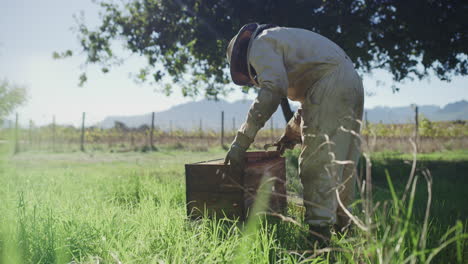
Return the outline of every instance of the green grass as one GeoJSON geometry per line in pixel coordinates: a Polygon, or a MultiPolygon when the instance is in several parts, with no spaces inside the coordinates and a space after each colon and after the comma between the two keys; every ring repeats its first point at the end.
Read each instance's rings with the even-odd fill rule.
{"type": "MultiPolygon", "coordinates": [[[[431,218],[430,222],[431,228],[431,234],[428,239],[428,244],[433,246],[440,242],[437,240],[448,230],[459,221],[465,226],[465,233],[468,222],[468,209],[465,198],[468,185],[468,150],[460,150],[423,154],[417,154],[418,162],[416,168],[416,175],[420,175],[426,169],[431,173],[433,181],[432,190],[431,218]]],[[[379,153],[373,157],[372,175],[378,188],[375,193],[378,200],[384,200],[389,199],[388,184],[383,175],[388,172],[396,189],[401,193],[411,170],[412,155],[404,154],[397,154],[379,153]]],[[[426,208],[427,196],[427,187],[422,177],[416,189],[414,208],[414,224],[421,224],[424,217],[424,212],[426,208]]],[[[454,257],[456,256],[455,247],[445,251],[440,254],[438,260],[442,263],[444,259],[449,259],[453,256],[453,260],[445,263],[455,262],[454,257]]],[[[468,258],[468,253],[465,249],[465,258],[468,258]]]]}
{"type": "MultiPolygon", "coordinates": [[[[457,220],[462,220],[466,222],[468,219],[468,208],[463,198],[468,186],[468,150],[441,152],[426,154],[419,154],[416,170],[416,174],[420,174],[425,169],[429,170],[433,178],[433,186],[432,191],[435,198],[432,205],[432,213],[437,216],[442,216],[433,220],[447,227],[455,224],[457,220]]],[[[388,198],[388,185],[384,175],[388,171],[397,189],[402,190],[411,171],[411,166],[412,156],[405,154],[395,154],[379,153],[373,156],[373,163],[372,174],[376,184],[381,190],[377,194],[388,198]]],[[[415,208],[416,212],[425,210],[425,203],[427,195],[427,189],[424,183],[420,183],[417,188],[415,208]]]]}
{"type": "MultiPolygon", "coordinates": [[[[434,179],[434,204],[429,233],[428,250],[420,250],[415,244],[421,228],[420,212],[424,206],[424,188],[416,187],[415,204],[415,214],[409,214],[406,205],[401,206],[400,217],[396,217],[396,208],[375,215],[377,222],[379,217],[392,223],[381,226],[394,228],[395,234],[385,235],[385,228],[366,234],[356,229],[353,235],[343,237],[333,236],[333,247],[338,249],[331,253],[308,259],[313,253],[306,251],[312,249],[305,238],[306,233],[301,221],[301,208],[291,204],[287,215],[298,221],[299,225],[270,218],[265,218],[247,225],[226,219],[191,221],[187,220],[185,206],[184,164],[221,157],[225,154],[223,149],[211,149],[205,152],[192,152],[180,150],[164,150],[148,153],[106,153],[102,152],[86,153],[22,153],[12,156],[5,144],[0,145],[0,263],[68,263],[72,260],[79,263],[198,263],[222,263],[240,261],[254,263],[294,263],[302,261],[309,263],[375,263],[380,250],[389,256],[399,239],[403,236],[402,249],[390,260],[399,260],[415,255],[420,260],[426,259],[441,244],[455,238],[439,255],[437,260],[446,263],[462,263],[462,258],[468,256],[463,243],[466,234],[464,230],[467,214],[466,208],[462,208],[466,182],[466,166],[468,158],[467,152],[439,154],[448,160],[441,159],[433,173],[434,179]],[[459,214],[447,215],[451,210],[459,210],[459,214]],[[449,228],[451,233],[442,238],[449,228]],[[448,159],[449,155],[460,159],[448,159]]],[[[376,200],[389,200],[393,199],[385,177],[385,169],[389,169],[396,191],[400,189],[408,168],[404,161],[407,157],[394,154],[391,159],[383,154],[374,159],[373,174],[378,187],[375,191],[376,200]]],[[[424,162],[439,161],[430,154],[424,162]]],[[[294,153],[289,153],[288,160],[294,161],[294,153]]],[[[289,173],[295,173],[291,162],[289,173]]],[[[289,189],[299,188],[291,184],[289,189]]],[[[418,182],[424,187],[422,179],[418,182]]]]}
{"type": "MultiPolygon", "coordinates": [[[[422,153],[417,155],[418,161],[442,161],[459,162],[468,161],[468,149],[458,149],[460,150],[455,150],[439,152],[429,153],[422,153]]],[[[391,159],[395,159],[412,160],[414,155],[410,154],[406,154],[398,152],[378,152],[373,155],[374,161],[375,159],[382,160],[391,159]]]]}

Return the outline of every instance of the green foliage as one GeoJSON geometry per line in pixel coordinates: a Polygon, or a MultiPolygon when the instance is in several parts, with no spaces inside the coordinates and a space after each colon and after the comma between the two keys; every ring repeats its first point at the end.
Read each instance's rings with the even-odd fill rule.
{"type": "Polygon", "coordinates": [[[303,189],[301,181],[299,177],[298,170],[298,166],[299,162],[298,159],[300,152],[300,147],[296,145],[296,148],[292,150],[287,150],[284,154],[286,161],[287,187],[287,191],[296,194],[300,196],[302,196],[303,192],[303,189]]]}
{"type": "MultiPolygon", "coordinates": [[[[185,96],[194,96],[203,91],[208,98],[215,98],[221,93],[230,92],[226,85],[229,81],[225,51],[228,42],[243,24],[251,22],[272,23],[284,26],[305,28],[319,33],[333,40],[345,50],[362,72],[377,68],[389,69],[396,81],[414,77],[421,78],[427,75],[429,70],[433,70],[440,79],[449,80],[453,74],[466,75],[468,66],[466,58],[468,46],[467,39],[463,37],[463,31],[467,26],[465,16],[467,9],[463,1],[405,1],[391,0],[387,1],[355,0],[325,1],[320,0],[304,1],[275,1],[271,0],[251,1],[161,0],[135,0],[120,2],[101,0],[99,4],[101,16],[101,26],[92,29],[85,25],[84,20],[78,21],[78,34],[82,50],[86,55],[86,63],[93,63],[101,65],[104,73],[113,65],[120,64],[122,60],[114,53],[116,41],[122,41],[123,47],[133,53],[143,56],[147,59],[147,63],[138,76],[138,80],[160,82],[165,75],[171,77],[173,83],[179,84],[185,96]],[[414,9],[419,13],[414,16],[414,9]]],[[[166,84],[161,92],[170,93],[170,83],[166,84]]],[[[80,83],[86,82],[86,75],[80,76],[80,83]]],[[[62,54],[67,56],[72,54],[67,51],[62,54]]],[[[57,52],[53,57],[62,57],[57,52]]]]}
{"type": "MultiPolygon", "coordinates": [[[[399,167],[405,166],[403,161],[397,164],[384,163],[390,159],[376,155],[373,168],[374,184],[386,183],[375,188],[379,204],[372,224],[380,228],[371,233],[355,230],[342,236],[334,234],[332,242],[332,252],[314,255],[304,235],[307,229],[302,221],[303,207],[290,202],[288,214],[290,221],[267,218],[258,219],[252,229],[242,223],[225,219],[205,219],[187,222],[184,191],[183,164],[219,157],[225,153],[220,148],[203,153],[171,150],[148,154],[134,153],[62,153],[58,154],[36,153],[21,153],[13,157],[7,155],[6,145],[0,144],[0,226],[0,263],[9,263],[226,263],[232,262],[238,258],[250,263],[401,263],[405,260],[423,263],[431,259],[436,263],[462,263],[466,256],[466,223],[458,222],[441,225],[440,221],[450,216],[451,220],[455,220],[447,209],[447,204],[457,203],[454,208],[463,204],[464,185],[456,181],[444,192],[435,189],[431,223],[428,228],[428,240],[425,248],[419,246],[422,227],[420,220],[420,211],[427,203],[426,185],[414,182],[415,195],[405,203],[401,202],[401,177],[408,175],[406,171],[399,172],[399,167]],[[384,168],[391,168],[388,181],[385,176],[384,168]],[[388,261],[380,261],[379,256],[388,261]]],[[[451,183],[453,179],[463,175],[464,167],[457,171],[467,160],[466,154],[459,154],[461,163],[452,165],[453,170],[441,169],[434,177],[434,187],[451,183]]],[[[292,161],[297,155],[297,151],[287,154],[292,161]]]]}
{"type": "MultiPolygon", "coordinates": [[[[302,222],[304,209],[290,201],[286,222],[267,218],[256,221],[255,229],[227,219],[208,219],[192,222],[186,220],[184,189],[183,164],[222,157],[225,152],[220,149],[206,149],[201,152],[189,152],[190,144],[178,139],[194,137],[199,138],[201,131],[174,131],[177,143],[156,153],[106,153],[101,151],[84,153],[67,153],[23,152],[12,157],[7,155],[6,144],[0,143],[0,219],[0,263],[96,263],[134,262],[139,263],[225,263],[240,259],[252,263],[295,263],[299,262],[320,263],[398,263],[406,262],[461,263],[467,256],[467,211],[463,198],[467,181],[463,173],[468,170],[467,151],[463,150],[419,155],[416,173],[420,180],[412,182],[413,195],[404,202],[400,198],[412,166],[406,161],[411,160],[411,155],[393,152],[377,153],[372,156],[372,181],[374,189],[375,212],[371,215],[371,232],[356,229],[344,236],[334,234],[332,242],[333,252],[315,255],[304,237],[308,227],[302,222]],[[426,234],[424,217],[428,194],[427,187],[419,176],[427,167],[433,175],[431,214],[426,234]]],[[[134,136],[145,140],[148,136],[148,127],[130,128],[118,123],[113,129],[87,128],[85,140],[120,145],[125,137],[134,136]]],[[[300,149],[287,152],[288,193],[302,193],[296,165],[300,149]]],[[[441,130],[467,130],[464,122],[435,122],[427,125],[422,118],[421,127],[441,130]]],[[[55,126],[56,137],[66,141],[79,140],[79,128],[55,126]]],[[[413,125],[388,125],[389,131],[382,132],[390,137],[408,129],[412,131],[413,125]]],[[[53,127],[33,128],[35,137],[49,140],[53,127]]],[[[361,201],[356,201],[354,213],[361,219],[366,219],[361,201]]],[[[212,134],[219,145],[219,134],[212,131],[204,134],[212,134]]],[[[164,138],[166,132],[158,130],[155,134],[164,138]]],[[[26,139],[28,130],[20,131],[26,139]]],[[[382,131],[387,126],[378,126],[382,131]]]]}
{"type": "Polygon", "coordinates": [[[0,124],[3,120],[3,118],[12,112],[15,108],[19,106],[25,102],[27,98],[26,88],[9,83],[7,80],[2,80],[0,83],[0,124]]]}
{"type": "Polygon", "coordinates": [[[73,53],[71,50],[67,50],[65,51],[60,53],[58,52],[53,52],[52,56],[54,60],[55,59],[59,59],[63,58],[70,57],[74,54],[73,53]]]}
{"type": "MultiPolygon", "coordinates": [[[[421,118],[419,125],[419,132],[420,136],[434,138],[458,138],[468,136],[468,122],[447,121],[437,122],[431,121],[423,116],[421,118]]],[[[371,136],[386,137],[390,138],[395,137],[410,137],[414,135],[415,131],[415,124],[395,124],[367,123],[365,127],[361,130],[364,136],[371,136]]]]}

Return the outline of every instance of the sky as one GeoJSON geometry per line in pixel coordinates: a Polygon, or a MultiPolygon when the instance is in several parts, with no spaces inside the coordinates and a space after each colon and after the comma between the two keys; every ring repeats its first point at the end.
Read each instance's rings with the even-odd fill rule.
{"type": "MultiPolygon", "coordinates": [[[[99,25],[98,6],[90,0],[0,0],[0,79],[6,79],[13,83],[27,87],[28,91],[28,102],[17,110],[22,124],[26,124],[30,120],[39,125],[50,123],[54,115],[57,123],[79,125],[83,111],[87,113],[87,123],[96,123],[110,115],[135,115],[166,110],[175,105],[204,98],[185,98],[176,90],[169,98],[155,91],[155,87],[135,83],[128,74],[138,72],[144,59],[134,55],[129,57],[123,66],[112,68],[110,73],[103,75],[97,67],[87,67],[88,81],[84,87],[78,87],[78,78],[83,69],[84,55],[79,53],[79,42],[71,29],[75,24],[74,15],[84,14],[86,23],[91,27],[99,25]],[[55,51],[64,51],[68,49],[74,50],[74,57],[62,60],[54,60],[51,55],[55,51]]],[[[366,90],[365,107],[370,108],[381,106],[407,106],[411,104],[444,106],[449,103],[461,100],[468,100],[468,77],[454,77],[450,83],[440,81],[434,75],[422,81],[408,81],[396,85],[402,89],[397,93],[393,93],[391,87],[393,83],[390,74],[383,70],[378,70],[363,76],[364,86],[366,90]]],[[[238,90],[224,99],[230,102],[243,99],[252,99],[256,96],[252,93],[245,95],[238,90]]]]}

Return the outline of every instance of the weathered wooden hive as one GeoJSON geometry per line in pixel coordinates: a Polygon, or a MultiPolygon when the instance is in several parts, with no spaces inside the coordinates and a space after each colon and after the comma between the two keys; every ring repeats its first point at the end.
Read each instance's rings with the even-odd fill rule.
{"type": "Polygon", "coordinates": [[[246,157],[247,161],[245,171],[243,175],[232,175],[229,171],[229,165],[224,165],[223,160],[221,159],[185,165],[186,173],[186,184],[187,214],[192,218],[198,218],[202,216],[206,213],[211,217],[214,213],[218,217],[238,218],[244,220],[247,216],[253,205],[258,189],[263,177],[266,179],[272,178],[273,183],[268,208],[269,211],[278,212],[283,212],[287,206],[285,183],[285,159],[276,151],[268,151],[264,152],[247,152],[246,157]]]}

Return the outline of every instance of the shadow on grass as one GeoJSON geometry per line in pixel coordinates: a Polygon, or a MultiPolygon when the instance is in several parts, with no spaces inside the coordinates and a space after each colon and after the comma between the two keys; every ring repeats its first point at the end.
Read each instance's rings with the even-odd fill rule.
{"type": "MultiPolygon", "coordinates": [[[[456,160],[452,161],[442,160],[418,160],[416,174],[420,173],[422,169],[427,169],[431,172],[433,179],[433,198],[431,209],[431,223],[437,225],[444,229],[456,224],[456,220],[460,220],[465,223],[468,218],[468,209],[465,200],[468,183],[468,160],[456,160]]],[[[388,189],[388,184],[385,175],[385,171],[388,171],[396,190],[402,192],[406,183],[411,170],[411,162],[403,158],[394,157],[392,158],[378,158],[373,160],[372,171],[373,182],[375,187],[374,192],[375,198],[379,201],[391,199],[388,189]]],[[[418,185],[415,200],[415,215],[417,220],[423,218],[427,200],[427,190],[425,182],[421,181],[418,185]]]]}
{"type": "MultiPolygon", "coordinates": [[[[456,159],[448,160],[429,158],[423,156],[417,163],[416,171],[416,175],[422,175],[422,170],[429,170],[432,176],[432,201],[430,211],[428,237],[427,244],[429,248],[434,247],[440,244],[440,240],[449,229],[457,224],[460,220],[464,227],[464,232],[467,232],[468,218],[468,208],[466,205],[466,195],[468,183],[468,160],[467,156],[456,159]]],[[[411,163],[410,159],[404,156],[396,157],[390,157],[380,157],[372,159],[372,175],[374,187],[374,202],[383,202],[391,199],[391,194],[389,190],[389,186],[385,175],[387,170],[396,191],[400,197],[403,192],[411,170],[411,163]]],[[[426,182],[422,180],[418,182],[414,201],[413,214],[413,223],[417,225],[422,225],[426,208],[428,196],[426,182]]],[[[456,247],[449,247],[442,251],[434,258],[434,263],[456,263],[456,247]]],[[[465,248],[464,252],[462,253],[464,257],[468,256],[468,249],[465,248]]]]}

